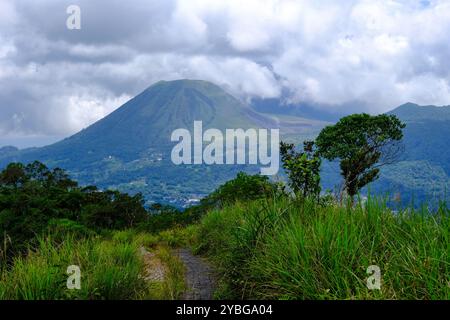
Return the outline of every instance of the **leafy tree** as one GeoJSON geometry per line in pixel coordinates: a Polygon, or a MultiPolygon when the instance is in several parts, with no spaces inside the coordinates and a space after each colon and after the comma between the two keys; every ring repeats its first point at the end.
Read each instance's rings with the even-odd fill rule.
{"type": "Polygon", "coordinates": [[[384,115],[373,116],[366,114],[355,114],[342,118],[337,124],[325,127],[320,133],[316,140],[319,154],[330,161],[340,158],[340,167],[344,182],[343,190],[352,198],[364,186],[378,178],[381,166],[394,162],[397,158],[401,149],[400,141],[403,136],[402,129],[406,126],[394,115],[384,115]]]}
{"type": "Polygon", "coordinates": [[[144,207],[144,199],[141,193],[131,196],[125,193],[121,193],[115,190],[114,195],[113,206],[116,213],[119,218],[120,224],[115,227],[118,228],[130,228],[134,227],[138,223],[144,221],[148,216],[148,214],[144,207]]]}
{"type": "Polygon", "coordinates": [[[27,176],[25,171],[25,167],[20,163],[10,163],[0,174],[0,185],[5,186],[10,186],[17,187],[26,182],[27,180],[27,176]]]}
{"type": "Polygon", "coordinates": [[[276,193],[278,189],[278,185],[269,181],[268,176],[256,175],[249,175],[243,172],[239,172],[235,179],[226,182],[204,199],[202,199],[202,203],[206,204],[207,203],[214,206],[223,206],[224,204],[231,203],[238,201],[245,201],[258,199],[267,197],[269,195],[271,196],[276,193]]]}
{"type": "Polygon", "coordinates": [[[31,163],[26,165],[24,169],[25,174],[31,179],[29,180],[35,180],[41,182],[43,182],[47,180],[50,173],[49,169],[42,163],[38,161],[35,161],[31,163]]]}
{"type": "Polygon", "coordinates": [[[315,149],[315,145],[313,141],[304,141],[303,152],[296,152],[294,144],[290,144],[281,142],[280,147],[281,159],[283,164],[283,168],[286,170],[289,180],[289,185],[296,195],[300,195],[304,197],[311,196],[318,197],[321,191],[320,182],[320,172],[321,160],[315,149]]]}
{"type": "Polygon", "coordinates": [[[68,174],[63,169],[59,168],[54,168],[51,173],[48,174],[48,182],[64,189],[70,189],[74,188],[78,186],[77,182],[70,179],[68,174]]]}

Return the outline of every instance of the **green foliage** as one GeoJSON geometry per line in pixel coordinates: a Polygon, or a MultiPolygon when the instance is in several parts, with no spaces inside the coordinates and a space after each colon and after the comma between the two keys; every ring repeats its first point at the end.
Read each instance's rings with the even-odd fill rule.
{"type": "Polygon", "coordinates": [[[60,168],[56,168],[50,171],[45,165],[38,161],[31,162],[25,166],[20,163],[10,163],[0,174],[0,186],[5,187],[13,187],[15,188],[22,187],[27,183],[35,182],[40,185],[46,187],[57,187],[65,189],[69,189],[77,186],[76,182],[69,179],[69,176],[60,168]]]}
{"type": "Polygon", "coordinates": [[[163,294],[161,298],[168,300],[174,300],[181,299],[183,294],[187,288],[186,289],[185,270],[185,266],[183,262],[178,258],[180,257],[175,256],[171,250],[165,247],[160,247],[157,253],[158,258],[163,262],[166,267],[166,272],[164,281],[162,283],[162,290],[163,294]]]}
{"type": "Polygon", "coordinates": [[[399,149],[397,142],[401,140],[403,136],[402,129],[406,126],[394,115],[385,115],[371,116],[367,114],[354,114],[343,118],[335,125],[325,127],[316,139],[319,154],[328,160],[332,161],[337,158],[341,159],[340,166],[342,175],[344,179],[344,189],[349,196],[353,198],[361,188],[378,178],[379,174],[379,166],[388,163],[393,162],[398,154],[399,149]]]}
{"type": "Polygon", "coordinates": [[[181,259],[168,248],[164,246],[158,246],[153,252],[155,259],[164,266],[164,278],[159,281],[150,281],[148,296],[150,299],[161,300],[178,300],[182,298],[182,294],[186,291],[185,270],[185,266],[181,259]]]}
{"type": "Polygon", "coordinates": [[[158,235],[159,241],[165,245],[169,247],[174,248],[181,247],[185,242],[184,236],[180,228],[176,228],[174,229],[167,230],[161,231],[158,235]]]}
{"type": "Polygon", "coordinates": [[[23,164],[19,163],[11,163],[1,172],[0,177],[0,182],[2,185],[16,187],[20,185],[26,181],[25,171],[24,168],[23,164]]]}
{"type": "Polygon", "coordinates": [[[120,193],[117,191],[106,191],[100,193],[96,192],[90,195],[92,203],[85,204],[80,213],[81,221],[91,228],[119,229],[130,228],[143,221],[147,218],[147,213],[143,206],[144,202],[142,196],[139,194],[132,196],[120,193]],[[100,207],[98,203],[104,204],[100,207]]]}
{"type": "Polygon", "coordinates": [[[167,205],[163,205],[156,203],[152,204],[148,211],[149,215],[147,219],[138,226],[139,230],[144,230],[148,232],[155,233],[172,228],[179,226],[183,226],[193,221],[193,219],[189,213],[185,211],[181,211],[174,207],[167,205]]]}
{"type": "Polygon", "coordinates": [[[64,219],[52,219],[48,221],[47,228],[45,234],[51,235],[52,239],[62,242],[66,237],[70,237],[79,240],[93,236],[96,234],[95,232],[83,225],[72,220],[63,218],[64,219]]]}
{"type": "Polygon", "coordinates": [[[296,152],[294,144],[290,144],[281,142],[280,146],[280,150],[283,167],[286,171],[289,179],[289,184],[291,188],[297,196],[300,195],[304,197],[311,196],[318,197],[321,191],[320,182],[320,172],[321,160],[314,148],[314,141],[304,141],[304,152],[296,152]]]}
{"type": "Polygon", "coordinates": [[[16,254],[25,252],[29,245],[36,244],[36,236],[42,235],[49,232],[63,235],[69,231],[81,237],[93,233],[92,229],[98,231],[104,228],[115,229],[123,229],[132,227],[147,219],[148,215],[143,206],[143,200],[141,195],[131,196],[114,191],[100,191],[95,187],[78,187],[76,182],[70,179],[64,171],[58,168],[51,170],[41,163],[36,161],[25,166],[19,163],[11,163],[0,174],[0,234],[3,239],[8,239],[8,247],[2,250],[3,255],[9,259],[16,254]]]}
{"type": "Polygon", "coordinates": [[[108,241],[97,238],[88,238],[81,240],[68,236],[61,243],[50,237],[38,238],[36,250],[28,252],[26,257],[19,256],[14,258],[9,269],[0,274],[0,299],[50,300],[61,299],[129,299],[138,298],[144,294],[147,289],[141,277],[144,266],[138,250],[138,244],[133,242],[125,243],[108,241]],[[81,275],[81,290],[68,290],[66,284],[68,276],[66,270],[69,265],[76,265],[80,267],[81,275]]]}
{"type": "Polygon", "coordinates": [[[236,201],[245,201],[270,197],[274,195],[281,195],[284,191],[280,183],[271,182],[267,176],[262,176],[258,174],[252,175],[243,172],[239,172],[235,178],[226,182],[220,186],[213,192],[207,196],[200,200],[200,204],[188,208],[183,212],[189,217],[187,221],[192,222],[196,221],[206,214],[205,213],[216,208],[220,208],[236,201]]]}
{"type": "Polygon", "coordinates": [[[208,213],[201,221],[196,238],[198,252],[204,252],[213,260],[221,274],[221,298],[270,299],[449,299],[448,277],[450,264],[448,255],[450,239],[450,211],[444,207],[434,214],[410,209],[396,213],[391,212],[382,201],[371,198],[354,206],[341,206],[336,204],[320,205],[313,198],[295,201],[283,197],[270,200],[259,200],[248,203],[239,203],[208,213]],[[367,269],[371,265],[379,265],[382,274],[381,290],[369,290],[366,285],[367,269]]]}
{"type": "Polygon", "coordinates": [[[256,175],[249,175],[243,172],[239,172],[235,178],[218,187],[215,191],[203,199],[202,203],[214,207],[220,207],[238,201],[245,201],[266,198],[267,196],[271,196],[279,192],[279,185],[270,182],[268,176],[256,175]]]}

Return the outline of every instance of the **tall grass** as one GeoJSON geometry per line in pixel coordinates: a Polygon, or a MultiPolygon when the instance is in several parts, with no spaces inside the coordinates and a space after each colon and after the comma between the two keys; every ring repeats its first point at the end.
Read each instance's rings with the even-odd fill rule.
{"type": "Polygon", "coordinates": [[[9,269],[3,271],[0,280],[0,299],[20,299],[33,300],[44,299],[48,300],[61,299],[128,299],[140,296],[145,289],[145,281],[142,282],[143,262],[138,252],[138,244],[134,242],[125,242],[111,241],[93,237],[80,240],[67,235],[62,242],[53,241],[50,237],[40,238],[38,246],[24,257],[20,256],[14,259],[9,269]],[[81,275],[81,289],[68,290],[67,285],[68,274],[66,273],[68,265],[76,265],[80,267],[81,275]]]}
{"type": "Polygon", "coordinates": [[[164,281],[162,283],[160,299],[173,300],[180,299],[182,295],[186,289],[185,276],[185,267],[182,261],[176,256],[166,247],[159,247],[157,255],[159,257],[166,267],[166,272],[164,281]]]}
{"type": "Polygon", "coordinates": [[[449,210],[443,206],[435,215],[422,211],[407,210],[393,214],[382,201],[372,198],[355,206],[340,206],[336,204],[319,205],[310,200],[298,201],[282,198],[234,205],[221,210],[212,211],[201,220],[198,230],[196,249],[205,252],[215,261],[223,277],[221,294],[223,298],[308,299],[449,299],[449,245],[450,241],[449,210]],[[371,290],[367,288],[367,267],[375,264],[381,268],[381,290],[371,290]]]}

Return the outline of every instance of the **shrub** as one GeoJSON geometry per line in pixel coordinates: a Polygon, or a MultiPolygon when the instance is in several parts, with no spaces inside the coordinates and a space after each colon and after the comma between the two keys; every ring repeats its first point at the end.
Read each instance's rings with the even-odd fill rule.
{"type": "Polygon", "coordinates": [[[53,239],[61,242],[67,237],[72,237],[79,240],[85,238],[95,235],[95,232],[89,229],[85,226],[69,219],[51,219],[48,223],[46,233],[51,235],[53,239]]]}

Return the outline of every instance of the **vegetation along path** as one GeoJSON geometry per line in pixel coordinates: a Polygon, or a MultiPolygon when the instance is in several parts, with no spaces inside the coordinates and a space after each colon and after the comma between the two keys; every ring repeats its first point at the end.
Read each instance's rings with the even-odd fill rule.
{"type": "Polygon", "coordinates": [[[187,289],[182,299],[191,300],[208,300],[213,299],[213,294],[215,290],[215,276],[213,270],[210,265],[201,258],[192,254],[189,249],[179,249],[174,252],[183,262],[186,268],[186,279],[187,289]]]}

